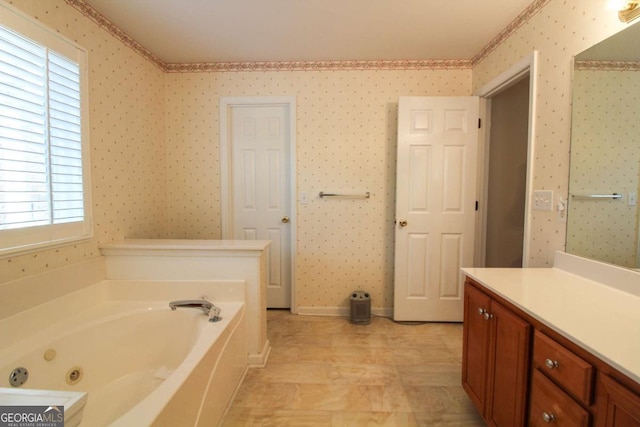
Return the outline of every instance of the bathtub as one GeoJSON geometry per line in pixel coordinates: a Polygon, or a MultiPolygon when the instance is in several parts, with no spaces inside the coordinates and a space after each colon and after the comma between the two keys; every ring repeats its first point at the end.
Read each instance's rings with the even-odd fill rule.
{"type": "Polygon", "coordinates": [[[212,426],[219,424],[248,366],[247,331],[244,298],[245,282],[191,281],[149,281],[105,280],[78,291],[0,320],[0,387],[11,387],[8,376],[15,368],[24,367],[30,374],[21,388],[87,392],[88,398],[80,426],[149,426],[153,425],[212,426]],[[221,308],[222,321],[212,323],[201,310],[183,308],[171,312],[167,302],[182,299],[199,299],[202,295],[221,308]]]}

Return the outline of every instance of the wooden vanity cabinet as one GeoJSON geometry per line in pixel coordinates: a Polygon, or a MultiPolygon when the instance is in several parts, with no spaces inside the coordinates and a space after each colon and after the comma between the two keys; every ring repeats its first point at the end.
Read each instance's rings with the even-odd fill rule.
{"type": "Polygon", "coordinates": [[[491,298],[477,288],[467,283],[465,287],[465,302],[463,354],[462,385],[489,426],[508,427],[524,425],[526,413],[526,396],[528,385],[528,371],[530,363],[530,325],[501,304],[491,298]]]}
{"type": "Polygon", "coordinates": [[[591,353],[504,299],[468,278],[465,284],[462,383],[463,387],[489,426],[530,427],[549,425],[579,427],[640,427],[640,385],[591,353]]]}

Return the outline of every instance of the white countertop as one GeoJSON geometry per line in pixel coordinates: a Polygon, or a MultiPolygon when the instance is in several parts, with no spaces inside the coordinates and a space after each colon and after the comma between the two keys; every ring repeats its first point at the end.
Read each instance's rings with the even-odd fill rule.
{"type": "Polygon", "coordinates": [[[595,281],[574,272],[555,267],[538,269],[532,268],[515,269],[501,268],[464,268],[463,272],[484,286],[512,303],[525,312],[592,353],[631,378],[640,383],[640,273],[637,277],[623,274],[624,283],[617,287],[595,281]],[[630,281],[638,283],[637,293],[634,284],[630,281]]]}

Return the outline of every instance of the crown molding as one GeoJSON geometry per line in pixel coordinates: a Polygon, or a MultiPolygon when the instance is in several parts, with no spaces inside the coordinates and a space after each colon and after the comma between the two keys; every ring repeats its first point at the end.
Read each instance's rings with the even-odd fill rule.
{"type": "Polygon", "coordinates": [[[473,67],[484,59],[500,45],[526,23],[547,4],[551,0],[537,0],[532,3],[519,15],[503,30],[479,52],[471,60],[473,67]]]}
{"type": "Polygon", "coordinates": [[[470,69],[486,57],[551,0],[536,0],[477,54],[470,60],[384,60],[362,61],[322,61],[262,62],[224,62],[202,63],[167,63],[163,61],[127,34],[83,0],[63,0],[69,5],[83,14],[124,44],[135,51],[166,73],[221,72],[264,71],[333,71],[356,70],[432,70],[455,69],[470,69]]]}
{"type": "Polygon", "coordinates": [[[114,37],[160,68],[164,70],[166,64],[135,40],[123,31],[83,0],[63,0],[69,5],[73,7],[85,16],[93,21],[108,32],[114,37]]]}
{"type": "Polygon", "coordinates": [[[283,62],[239,62],[176,64],[166,64],[166,72],[173,73],[218,72],[261,71],[333,71],[356,70],[427,70],[450,69],[462,69],[471,68],[471,61],[463,60],[381,60],[377,61],[305,61],[283,62]]]}

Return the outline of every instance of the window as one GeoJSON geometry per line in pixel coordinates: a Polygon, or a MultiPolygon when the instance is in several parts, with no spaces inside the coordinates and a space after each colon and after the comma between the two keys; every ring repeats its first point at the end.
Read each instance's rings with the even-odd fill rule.
{"type": "Polygon", "coordinates": [[[3,5],[0,9],[0,254],[12,253],[85,239],[91,236],[87,164],[88,146],[87,123],[84,111],[85,63],[85,52],[65,39],[3,5]]]}

